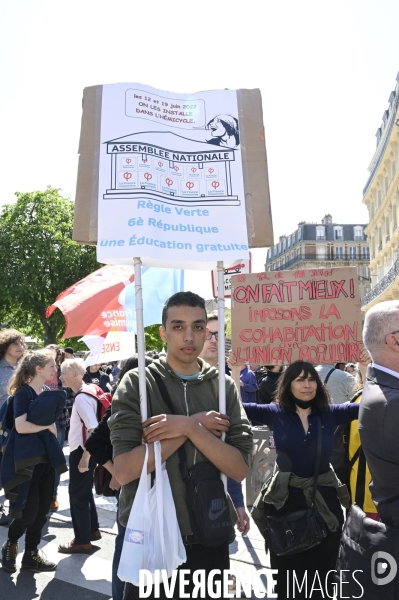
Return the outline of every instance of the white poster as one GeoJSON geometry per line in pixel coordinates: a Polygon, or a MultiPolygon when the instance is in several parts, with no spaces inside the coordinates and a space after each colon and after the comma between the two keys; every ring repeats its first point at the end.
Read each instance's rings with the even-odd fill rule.
{"type": "Polygon", "coordinates": [[[235,90],[221,90],[184,94],[166,92],[136,83],[103,85],[101,127],[97,258],[101,263],[131,264],[133,256],[141,257],[143,265],[192,269],[211,269],[218,260],[230,265],[249,258],[237,100],[235,90]]]}

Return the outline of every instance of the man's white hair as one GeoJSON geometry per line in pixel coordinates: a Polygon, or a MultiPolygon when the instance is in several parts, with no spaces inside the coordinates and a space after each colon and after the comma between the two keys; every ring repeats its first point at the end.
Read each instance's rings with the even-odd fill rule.
{"type": "Polygon", "coordinates": [[[71,359],[65,359],[61,366],[62,371],[63,371],[67,368],[75,370],[78,373],[82,376],[85,374],[86,370],[83,359],[78,358],[75,358],[71,359]]]}
{"type": "Polygon", "coordinates": [[[372,356],[385,348],[386,336],[390,333],[397,331],[399,332],[399,301],[395,300],[382,302],[372,307],[366,314],[363,332],[363,341],[366,348],[372,356]]]}

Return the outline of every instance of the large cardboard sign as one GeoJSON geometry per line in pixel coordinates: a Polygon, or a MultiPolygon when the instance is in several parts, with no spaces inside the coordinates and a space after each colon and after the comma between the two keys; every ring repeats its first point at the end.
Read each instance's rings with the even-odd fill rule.
{"type": "Polygon", "coordinates": [[[357,274],[355,266],[347,268],[312,269],[236,275],[232,277],[232,346],[239,362],[247,362],[258,364],[289,364],[297,360],[304,360],[315,364],[358,361],[362,347],[362,326],[357,274]]]}
{"type": "Polygon", "coordinates": [[[273,243],[266,156],[260,90],[221,90],[189,94],[169,93],[136,83],[86,87],[84,94],[78,177],[75,208],[74,240],[98,245],[98,259],[103,262],[131,262],[131,256],[141,256],[144,264],[204,269],[214,266],[216,260],[237,261],[248,257],[248,247],[262,247],[273,243]]]}
{"type": "Polygon", "coordinates": [[[171,94],[138,84],[103,85],[100,153],[97,257],[99,262],[112,263],[131,262],[132,256],[139,256],[145,265],[191,267],[193,262],[216,264],[217,260],[232,261],[248,258],[248,242],[246,222],[237,99],[234,91],[212,91],[194,95],[171,94]]]}

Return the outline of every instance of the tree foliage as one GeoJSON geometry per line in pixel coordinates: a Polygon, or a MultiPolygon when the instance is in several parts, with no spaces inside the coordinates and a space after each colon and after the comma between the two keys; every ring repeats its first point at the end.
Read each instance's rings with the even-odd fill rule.
{"type": "Polygon", "coordinates": [[[70,200],[62,197],[59,190],[49,187],[44,191],[17,194],[17,203],[5,205],[0,215],[0,263],[2,272],[0,290],[0,323],[22,330],[25,334],[44,339],[45,343],[57,343],[65,327],[65,321],[61,312],[57,309],[48,320],[45,315],[47,307],[53,303],[59,293],[101,266],[96,261],[95,248],[78,244],[72,240],[74,203],[70,200]]]}
{"type": "Polygon", "coordinates": [[[146,350],[156,350],[161,351],[164,346],[166,347],[166,344],[162,340],[160,336],[159,329],[160,325],[155,324],[145,327],[145,338],[146,350]]]}

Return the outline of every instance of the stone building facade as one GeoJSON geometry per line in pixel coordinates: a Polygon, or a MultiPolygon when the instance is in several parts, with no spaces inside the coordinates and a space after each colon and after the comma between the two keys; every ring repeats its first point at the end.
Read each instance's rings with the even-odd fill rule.
{"type": "Polygon", "coordinates": [[[361,297],[370,290],[369,247],[365,232],[366,224],[342,224],[334,223],[331,215],[327,215],[318,223],[300,222],[296,231],[287,236],[280,236],[279,241],[274,247],[268,250],[265,266],[265,271],[290,270],[314,268],[356,266],[358,274],[359,290],[361,297]]]}
{"type": "Polygon", "coordinates": [[[367,311],[370,307],[379,302],[399,298],[399,231],[398,226],[399,192],[399,72],[395,87],[388,99],[388,107],[383,114],[382,123],[376,134],[376,149],[369,167],[370,176],[363,190],[363,201],[369,212],[369,223],[366,229],[370,247],[370,258],[371,290],[362,297],[362,310],[367,311]]]}

